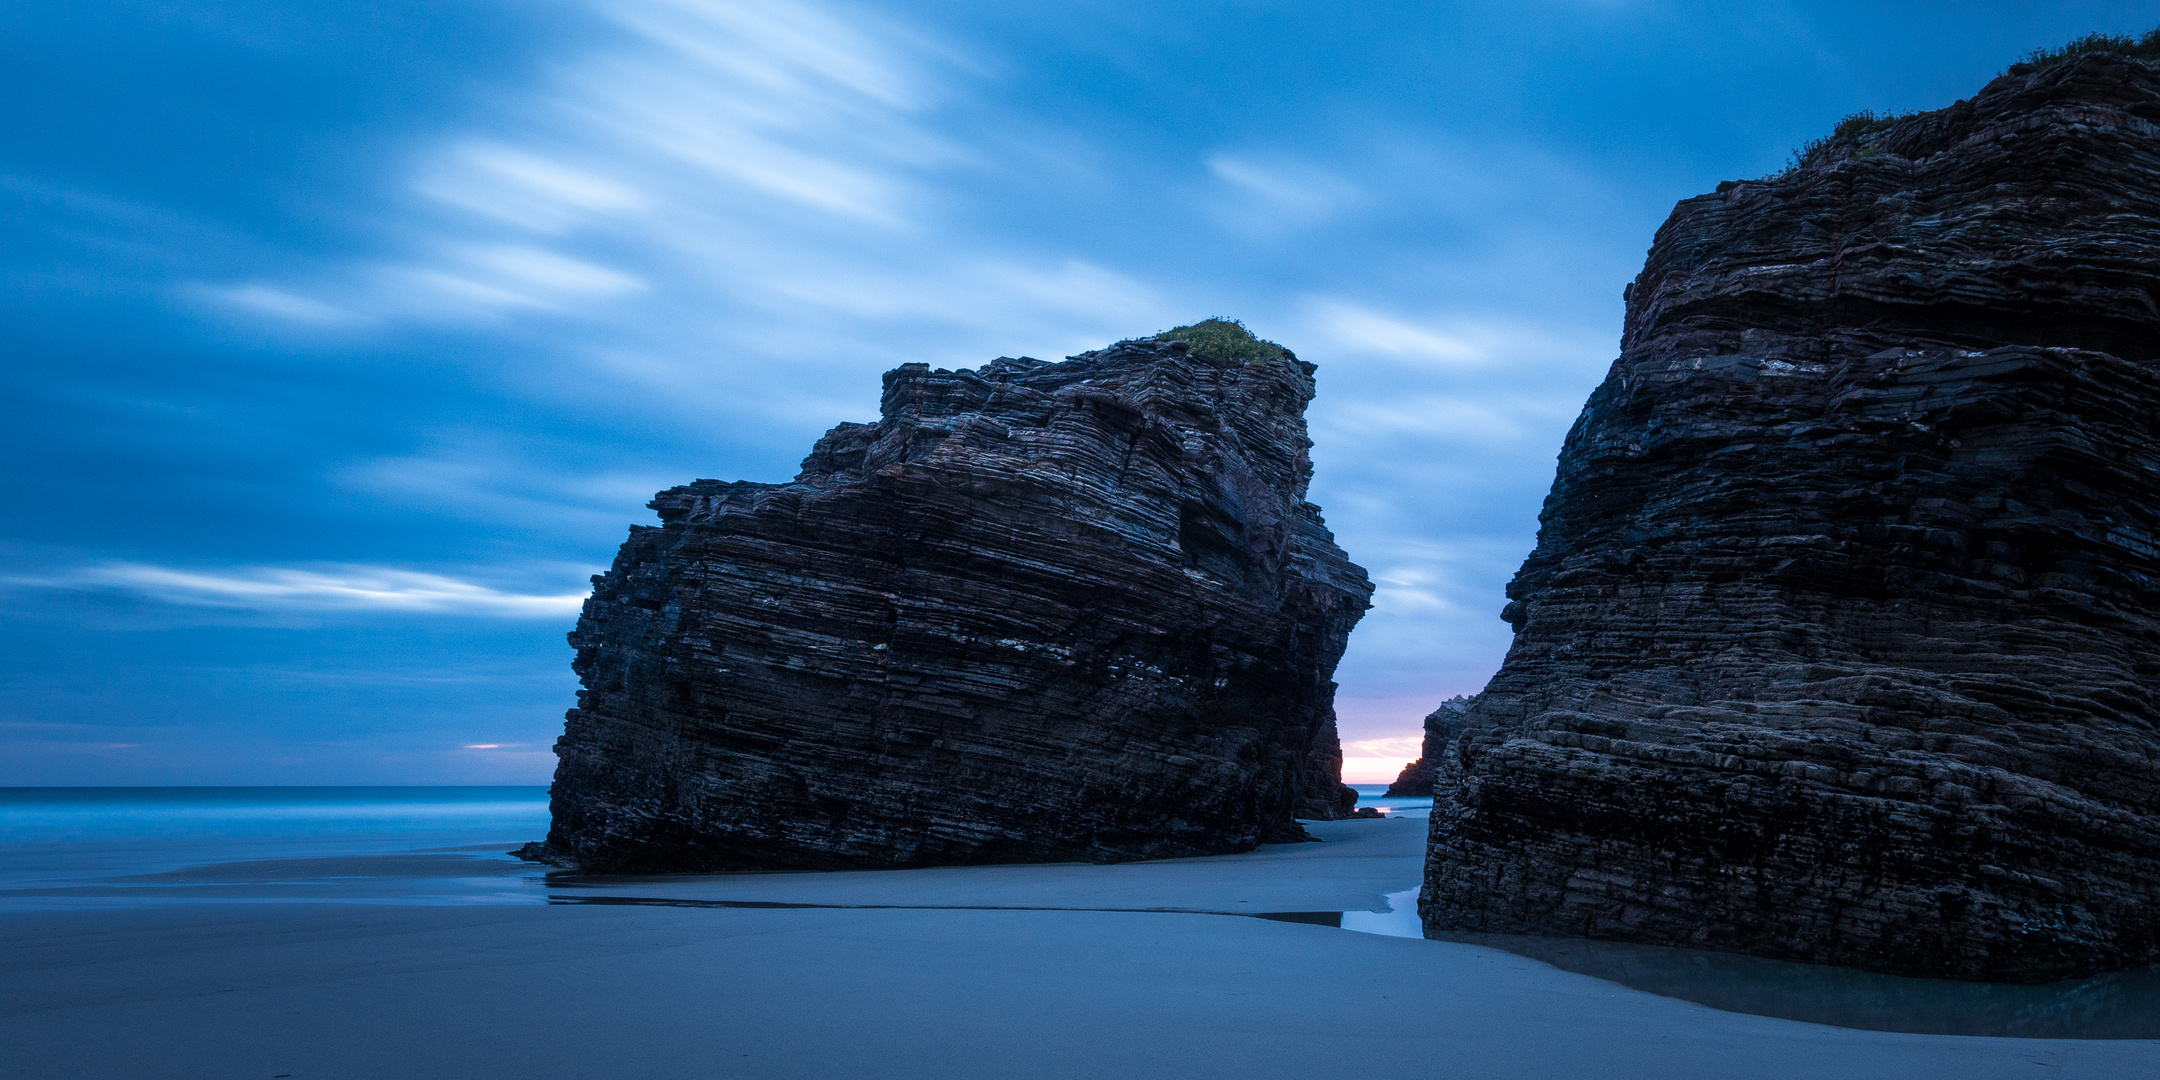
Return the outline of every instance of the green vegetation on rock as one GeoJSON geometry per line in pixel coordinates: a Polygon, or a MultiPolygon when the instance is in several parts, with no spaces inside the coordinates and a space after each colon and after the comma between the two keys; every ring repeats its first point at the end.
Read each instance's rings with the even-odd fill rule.
{"type": "MultiPolygon", "coordinates": [[[[1876,155],[1881,136],[1902,120],[1920,113],[1916,111],[1880,114],[1865,110],[1842,117],[1829,135],[1809,141],[1793,153],[1786,166],[1770,178],[1784,177],[1804,167],[1826,162],[1842,151],[1858,159],[1876,155]]],[[[2093,32],[2054,49],[2035,49],[2005,74],[2021,74],[2097,52],[2113,52],[2141,62],[2160,63],[2160,27],[2137,38],[2093,32]]]]}
{"type": "Polygon", "coordinates": [[[1825,161],[1839,150],[1849,150],[1854,157],[1874,157],[1881,136],[1903,119],[1918,115],[1917,111],[1877,114],[1872,111],[1864,110],[1841,118],[1829,135],[1809,141],[1793,153],[1785,168],[1777,175],[1782,176],[1801,168],[1825,161]]]}
{"type": "Polygon", "coordinates": [[[1280,359],[1289,355],[1289,351],[1276,343],[1257,338],[1239,320],[1217,317],[1178,327],[1154,336],[1154,341],[1184,341],[1193,353],[1221,362],[1236,361],[1248,363],[1280,359]]]}
{"type": "Polygon", "coordinates": [[[2131,59],[2147,62],[2160,62],[2160,27],[2138,38],[2092,33],[2054,49],[2036,49],[2011,70],[2014,74],[2021,67],[2044,67],[2065,62],[2087,54],[2099,52],[2115,52],[2131,59]]]}

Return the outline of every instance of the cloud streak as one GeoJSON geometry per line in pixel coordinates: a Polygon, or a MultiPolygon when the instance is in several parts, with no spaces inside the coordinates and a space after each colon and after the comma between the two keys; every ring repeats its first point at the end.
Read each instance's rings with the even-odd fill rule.
{"type": "Polygon", "coordinates": [[[727,0],[617,0],[594,4],[596,14],[624,32],[620,39],[571,59],[498,130],[457,135],[424,157],[409,185],[422,204],[411,209],[411,251],[356,263],[314,282],[254,282],[208,291],[258,316],[316,326],[377,321],[450,322],[524,312],[596,316],[649,284],[622,264],[662,269],[681,293],[718,285],[727,301],[820,289],[846,277],[833,271],[884,262],[859,256],[919,230],[929,197],[921,174],[966,157],[921,121],[942,92],[933,70],[954,68],[951,58],[898,26],[801,2],[738,3],[727,0]],[[798,277],[786,265],[836,247],[857,257],[819,258],[798,277]]]}
{"type": "MultiPolygon", "coordinates": [[[[1587,168],[1540,123],[1476,131],[1477,108],[1439,109],[1326,32],[1337,16],[1286,9],[1277,31],[1191,48],[1189,18],[1135,3],[1040,12],[850,0],[588,0],[572,5],[515,5],[519,39],[446,49],[431,64],[456,72],[416,112],[366,106],[286,130],[288,62],[256,74],[235,114],[176,109],[171,154],[138,154],[145,175],[127,199],[72,200],[48,213],[56,238],[99,222],[102,263],[84,257],[83,296],[101,296],[122,270],[167,304],[153,329],[117,309],[84,320],[127,331],[22,367],[53,383],[51,419],[23,426],[26,531],[52,541],[33,565],[76,567],[33,582],[49,625],[219,627],[161,647],[247,650],[316,633],[302,668],[333,648],[392,652],[425,669],[489,652],[542,658],[566,680],[553,621],[576,611],[571,579],[500,569],[604,562],[651,492],[696,476],[782,481],[827,426],[875,416],[880,372],[904,361],[969,367],[1001,354],[1052,358],[1214,314],[1235,316],[1320,365],[1313,494],[1346,547],[1382,588],[1339,673],[1345,739],[1402,735],[1441,697],[1478,688],[1508,644],[1499,588],[1527,550],[1560,435],[1611,353],[1610,314],[1651,226],[1612,212],[1613,171],[1587,168]],[[122,484],[137,510],[115,522],[101,499],[122,484]],[[287,174],[330,143],[356,152],[287,174]],[[192,187],[161,177],[200,156],[192,187]],[[265,149],[242,161],[228,130],[265,149]],[[414,644],[455,634],[483,645],[414,644]]],[[[373,686],[428,701],[501,702],[505,689],[412,678],[373,686]]],[[[380,73],[358,68],[300,88],[330,105],[367,104],[380,73]]],[[[85,82],[135,86],[97,33],[80,32],[85,82]]],[[[527,724],[469,731],[457,743],[539,741],[557,722],[549,704],[527,724]]],[[[410,35],[386,26],[369,53],[313,44],[312,59],[412,55],[410,35]]],[[[87,167],[36,199],[104,180],[103,135],[85,137],[87,167]]],[[[256,691],[300,692],[301,676],[233,675],[256,691]]],[[[352,707],[338,677],[321,679],[325,717],[352,707]]],[[[142,701],[181,697],[163,674],[143,681],[142,701]]],[[[1412,80],[1453,79],[1476,55],[1412,80]]]]}
{"type": "Polygon", "coordinates": [[[110,562],[50,576],[8,578],[8,583],[20,587],[121,592],[169,604],[270,612],[328,612],[423,613],[486,618],[563,618],[577,613],[586,593],[542,594],[516,593],[442,575],[380,567],[346,565],[309,569],[265,567],[218,570],[186,570],[139,563],[110,562]]]}
{"type": "Polygon", "coordinates": [[[1290,228],[1313,226],[1350,209],[1362,202],[1365,194],[1355,185],[1333,173],[1287,157],[1217,154],[1205,161],[1209,173],[1227,187],[1230,197],[1210,203],[1217,220],[1228,230],[1265,238],[1290,228]]]}
{"type": "MultiPolygon", "coordinates": [[[[410,323],[550,320],[554,371],[530,385],[573,386],[581,404],[599,395],[678,425],[726,426],[799,455],[815,432],[841,419],[866,419],[878,369],[911,360],[968,365],[1004,352],[1054,356],[1209,314],[1242,314],[1323,366],[1324,393],[1310,417],[1324,467],[1314,494],[1384,590],[1344,669],[1382,694],[1435,676],[1417,657],[1436,649],[1476,655],[1450,664],[1436,699],[1482,677],[1498,654],[1497,573],[1481,561],[1473,580],[1401,545],[1507,482],[1534,491],[1549,481],[1550,449],[1577,402],[1582,350],[1565,332],[1388,282],[1400,269],[1327,269],[1246,257],[1296,232],[1300,242],[1340,248],[1382,212],[1452,221],[1489,216],[1512,200],[1551,206],[1548,189],[1581,183],[1576,173],[1516,147],[1494,162],[1390,131],[1368,131],[1329,155],[1306,142],[1229,137],[1174,161],[1153,152],[1123,158],[1082,131],[1007,134],[990,69],[880,13],[810,0],[602,0],[594,9],[623,34],[566,58],[501,121],[440,137],[406,179],[405,251],[358,261],[315,282],[254,280],[231,291],[228,305],[330,332],[410,323]],[[1136,251],[1045,225],[1062,217],[1146,220],[1152,243],[1136,251]],[[1028,206],[1037,220],[987,225],[1028,206]]],[[[466,520],[587,520],[595,501],[535,490],[524,456],[442,446],[369,456],[330,470],[337,486],[466,520]]],[[[1535,500],[1511,521],[1464,516],[1469,528],[1510,528],[1518,559],[1535,500]]],[[[633,499],[612,495],[601,515],[634,509],[633,499]]],[[[742,475],[699,464],[697,475],[742,475]]]]}

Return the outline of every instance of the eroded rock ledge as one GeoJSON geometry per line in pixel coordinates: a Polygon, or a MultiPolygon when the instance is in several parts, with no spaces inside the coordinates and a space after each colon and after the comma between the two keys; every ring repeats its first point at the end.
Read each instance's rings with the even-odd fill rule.
{"type": "Polygon", "coordinates": [[[561,739],[547,854],[599,871],[881,867],[1047,860],[1117,860],[1239,851],[1303,834],[1293,818],[1347,812],[1333,722],[1333,670],[1372,590],[1304,499],[1311,470],[1303,411],[1313,392],[1313,366],[1212,319],[1194,339],[1132,341],[1056,363],[1008,358],[960,372],[909,364],[887,374],[880,421],[832,428],[789,484],[701,481],[656,496],[662,527],[635,527],[571,635],[583,688],[561,739]]]}
{"type": "Polygon", "coordinates": [[[1536,548],[1508,590],[1516,639],[1503,668],[1474,706],[1434,814],[1423,914],[1430,929],[1559,934],[1700,946],[1919,975],[2035,981],[2160,961],[2160,370],[2160,71],[2105,53],[1998,78],[1971,100],[1915,117],[1776,179],[1731,184],[1678,205],[1629,291],[1622,352],[1566,440],[1536,548]]]}

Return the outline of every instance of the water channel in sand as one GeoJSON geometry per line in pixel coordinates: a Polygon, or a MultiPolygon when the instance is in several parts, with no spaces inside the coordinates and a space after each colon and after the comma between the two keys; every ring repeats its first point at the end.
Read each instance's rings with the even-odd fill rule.
{"type": "MultiPolygon", "coordinates": [[[[2012,985],[1909,978],[1712,951],[1559,938],[1451,934],[1437,939],[1494,948],[1639,990],[1730,1011],[1849,1028],[1925,1034],[2064,1039],[2160,1039],[2160,968],[2117,972],[2041,985],[2012,985]]],[[[1356,932],[1415,938],[1426,937],[1414,911],[1419,888],[1388,894],[1389,911],[1281,912],[1260,914],[1259,918],[1339,927],[1356,932]]]]}

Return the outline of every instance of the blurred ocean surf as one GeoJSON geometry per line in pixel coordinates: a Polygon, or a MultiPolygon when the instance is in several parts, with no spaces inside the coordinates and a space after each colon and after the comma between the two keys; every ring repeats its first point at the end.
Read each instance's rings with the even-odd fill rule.
{"type": "Polygon", "coordinates": [[[507,850],[544,835],[549,821],[545,786],[429,787],[136,787],[0,788],[0,911],[29,911],[219,900],[386,902],[535,902],[543,868],[509,858],[507,850]]]}

